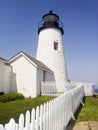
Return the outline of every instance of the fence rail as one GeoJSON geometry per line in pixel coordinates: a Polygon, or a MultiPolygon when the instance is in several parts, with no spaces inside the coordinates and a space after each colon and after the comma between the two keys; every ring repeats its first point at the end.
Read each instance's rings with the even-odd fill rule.
{"type": "Polygon", "coordinates": [[[74,114],[79,106],[84,96],[84,90],[82,85],[80,85],[71,90],[50,101],[39,106],[35,109],[32,109],[31,113],[29,110],[28,112],[27,110],[26,115],[25,117],[22,113],[19,118],[19,122],[17,123],[15,123],[15,121],[12,117],[9,122],[9,123],[4,126],[1,123],[0,128],[0,130],[63,130],[64,126],[65,128],[69,122],[71,118],[74,118],[74,114]]]}

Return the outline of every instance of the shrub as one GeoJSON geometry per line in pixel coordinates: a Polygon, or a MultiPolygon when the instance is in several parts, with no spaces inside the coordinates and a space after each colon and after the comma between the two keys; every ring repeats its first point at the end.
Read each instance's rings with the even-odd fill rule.
{"type": "Polygon", "coordinates": [[[24,96],[22,94],[18,93],[6,93],[8,94],[0,95],[0,101],[1,103],[10,102],[11,101],[24,99],[24,96]]]}

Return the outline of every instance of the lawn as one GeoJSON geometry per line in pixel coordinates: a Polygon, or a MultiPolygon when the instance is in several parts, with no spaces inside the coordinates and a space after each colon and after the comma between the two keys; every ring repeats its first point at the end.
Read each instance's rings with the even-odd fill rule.
{"type": "Polygon", "coordinates": [[[80,106],[75,114],[75,120],[71,120],[68,125],[68,126],[72,126],[72,128],[75,124],[75,123],[83,121],[98,121],[98,96],[94,97],[84,97],[83,101],[84,105],[85,106],[80,105],[80,106]]]}
{"type": "Polygon", "coordinates": [[[80,111],[78,110],[79,113],[76,120],[77,122],[82,121],[98,121],[98,96],[94,97],[88,97],[84,98],[84,106],[81,108],[80,106],[80,111]]]}
{"type": "Polygon", "coordinates": [[[0,103],[0,124],[5,124],[9,122],[10,118],[14,118],[16,122],[18,122],[19,116],[22,112],[23,113],[25,114],[27,110],[31,110],[30,111],[37,106],[39,106],[39,105],[44,103],[54,98],[52,97],[46,96],[42,96],[40,97],[39,97],[31,99],[20,100],[8,102],[6,103],[0,103]]]}

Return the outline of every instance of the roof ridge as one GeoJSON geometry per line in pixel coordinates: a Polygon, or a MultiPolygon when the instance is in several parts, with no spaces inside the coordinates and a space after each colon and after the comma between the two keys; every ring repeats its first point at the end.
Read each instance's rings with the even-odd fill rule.
{"type": "Polygon", "coordinates": [[[43,69],[47,69],[52,72],[53,71],[49,68],[47,67],[49,66],[47,66],[41,61],[29,55],[24,52],[22,53],[24,54],[32,61],[40,67],[45,68],[43,69]]]}
{"type": "Polygon", "coordinates": [[[33,57],[22,51],[20,51],[20,52],[16,54],[16,55],[9,59],[9,64],[12,59],[12,61],[16,59],[14,58],[21,54],[26,56],[30,61],[31,59],[31,62],[33,62],[39,67],[43,69],[47,70],[51,72],[53,72],[49,67],[48,69],[48,65],[47,67],[42,61],[40,61],[37,59],[33,57]]]}

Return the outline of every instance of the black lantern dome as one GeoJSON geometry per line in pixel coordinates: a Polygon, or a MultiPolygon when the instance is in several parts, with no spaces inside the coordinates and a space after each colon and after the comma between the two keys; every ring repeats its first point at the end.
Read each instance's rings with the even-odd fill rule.
{"type": "Polygon", "coordinates": [[[59,16],[55,14],[51,11],[49,13],[45,14],[42,18],[42,20],[39,25],[38,30],[38,34],[42,29],[51,27],[60,29],[62,33],[62,36],[64,32],[63,29],[63,25],[59,20],[59,16]]]}

